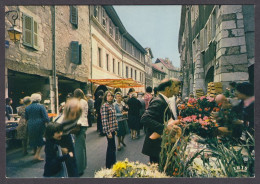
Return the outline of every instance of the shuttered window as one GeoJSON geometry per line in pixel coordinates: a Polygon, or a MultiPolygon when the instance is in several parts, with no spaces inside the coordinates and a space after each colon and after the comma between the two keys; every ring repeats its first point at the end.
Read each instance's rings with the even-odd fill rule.
{"type": "Polygon", "coordinates": [[[200,50],[201,52],[204,51],[204,30],[203,28],[200,32],[200,50]]]}
{"type": "Polygon", "coordinates": [[[75,64],[80,65],[82,61],[80,60],[82,60],[81,56],[82,58],[82,45],[79,45],[79,42],[76,41],[72,41],[70,45],[71,53],[71,62],[75,64]]]}
{"type": "Polygon", "coordinates": [[[94,17],[96,17],[98,19],[99,10],[98,12],[98,6],[94,6],[94,17]]]}
{"type": "Polygon", "coordinates": [[[38,46],[38,24],[35,20],[34,22],[33,37],[33,46],[37,48],[38,46]]]}
{"type": "Polygon", "coordinates": [[[112,20],[109,20],[109,33],[112,38],[113,36],[113,27],[112,20]]]}
{"type": "Polygon", "coordinates": [[[78,28],[78,8],[75,6],[71,6],[70,9],[70,21],[72,25],[76,28],[78,28]]]}
{"type": "Polygon", "coordinates": [[[119,28],[117,26],[115,29],[115,39],[118,43],[119,39],[119,28]]]}
{"type": "Polygon", "coordinates": [[[106,29],[106,25],[107,17],[106,19],[105,9],[102,9],[102,24],[105,29],[106,29]]]}
{"type": "Polygon", "coordinates": [[[38,23],[34,20],[32,19],[34,18],[25,14],[23,14],[23,45],[31,47],[37,50],[38,50],[39,45],[38,42],[38,23]]]}

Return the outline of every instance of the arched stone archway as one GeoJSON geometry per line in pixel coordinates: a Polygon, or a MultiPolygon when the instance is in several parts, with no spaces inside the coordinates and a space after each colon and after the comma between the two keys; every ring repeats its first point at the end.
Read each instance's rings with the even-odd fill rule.
{"type": "Polygon", "coordinates": [[[214,80],[214,66],[212,66],[212,68],[211,66],[207,72],[205,79],[205,82],[206,86],[207,86],[209,82],[213,82],[214,80]]]}

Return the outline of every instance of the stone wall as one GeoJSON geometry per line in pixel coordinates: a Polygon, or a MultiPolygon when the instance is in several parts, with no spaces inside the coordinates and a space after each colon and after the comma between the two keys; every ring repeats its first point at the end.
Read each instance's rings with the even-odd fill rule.
{"type": "Polygon", "coordinates": [[[217,47],[216,62],[218,65],[215,72],[216,75],[214,81],[217,82],[223,82],[224,89],[228,84],[229,82],[234,81],[239,82],[244,81],[248,81],[248,65],[246,41],[245,37],[244,22],[243,16],[242,5],[222,5],[219,10],[218,22],[217,26],[218,34],[216,41],[218,42],[217,47]]]}
{"type": "Polygon", "coordinates": [[[89,15],[89,6],[77,6],[78,10],[78,28],[75,28],[70,22],[70,6],[56,6],[55,14],[56,20],[56,65],[57,73],[63,76],[83,82],[87,82],[87,80],[90,76],[91,58],[91,40],[90,36],[89,15]],[[82,61],[81,65],[77,65],[71,62],[71,56],[70,43],[73,41],[78,41],[82,46],[82,61]]]}
{"type": "MultiPolygon", "coordinates": [[[[19,18],[16,22],[21,30],[23,29],[23,14],[30,16],[38,23],[38,41],[39,45],[37,50],[33,48],[23,45],[23,35],[21,38],[20,42],[14,43],[11,41],[9,41],[10,45],[9,48],[6,48],[5,51],[6,67],[12,70],[30,74],[35,74],[43,76],[49,76],[50,72],[52,69],[52,45],[51,22],[51,13],[50,6],[21,6],[17,7],[13,6],[14,7],[6,7],[6,11],[10,10],[17,9],[19,13],[19,18]]],[[[6,31],[11,25],[5,16],[5,18],[6,31]]],[[[5,40],[10,40],[7,31],[5,33],[5,40]]]]}

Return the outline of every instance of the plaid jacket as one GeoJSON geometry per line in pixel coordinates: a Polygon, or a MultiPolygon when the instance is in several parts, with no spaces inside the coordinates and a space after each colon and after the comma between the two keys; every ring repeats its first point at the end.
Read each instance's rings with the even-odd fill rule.
{"type": "Polygon", "coordinates": [[[107,102],[102,105],[100,110],[102,123],[103,129],[103,133],[106,133],[108,135],[111,131],[111,133],[117,130],[118,128],[118,124],[116,116],[116,112],[114,107],[113,104],[110,104],[107,102]]]}

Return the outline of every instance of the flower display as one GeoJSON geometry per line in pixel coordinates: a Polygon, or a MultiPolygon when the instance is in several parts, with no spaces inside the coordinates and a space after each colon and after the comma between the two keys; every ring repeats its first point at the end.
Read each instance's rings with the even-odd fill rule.
{"type": "Polygon", "coordinates": [[[217,112],[220,110],[216,103],[214,98],[212,97],[207,97],[203,96],[197,99],[193,98],[189,99],[187,104],[183,104],[178,108],[179,112],[179,114],[178,118],[181,122],[181,125],[183,128],[189,125],[188,130],[187,128],[186,135],[190,132],[192,132],[203,137],[211,137],[216,135],[216,133],[218,125],[215,120],[210,117],[211,113],[213,112],[217,112]]]}
{"type": "Polygon", "coordinates": [[[94,177],[97,178],[165,178],[170,177],[165,174],[166,173],[160,172],[158,170],[158,165],[156,164],[151,164],[147,165],[139,162],[129,162],[127,158],[126,160],[117,162],[113,165],[112,169],[106,169],[102,168],[101,170],[96,172],[94,177]]]}

